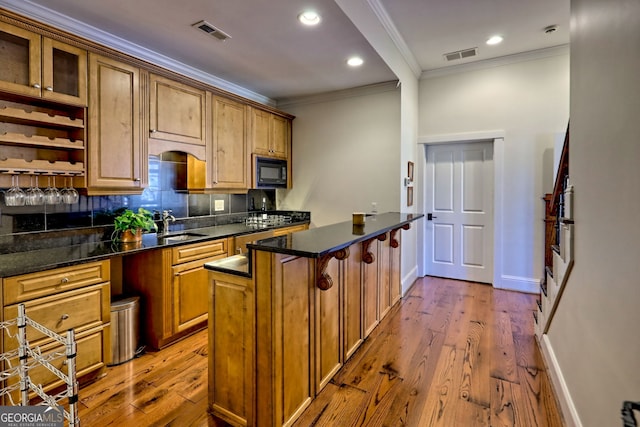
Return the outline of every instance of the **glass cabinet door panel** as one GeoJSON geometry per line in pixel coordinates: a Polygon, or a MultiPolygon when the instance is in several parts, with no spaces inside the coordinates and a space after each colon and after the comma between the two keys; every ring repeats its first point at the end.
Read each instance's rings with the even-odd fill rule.
{"type": "Polygon", "coordinates": [[[0,23],[0,90],[26,95],[39,96],[41,83],[40,78],[41,44],[39,35],[31,32],[5,23],[0,23]]]}
{"type": "Polygon", "coordinates": [[[87,51],[47,38],[43,38],[43,86],[42,97],[58,101],[86,105],[87,101],[87,51]]]}

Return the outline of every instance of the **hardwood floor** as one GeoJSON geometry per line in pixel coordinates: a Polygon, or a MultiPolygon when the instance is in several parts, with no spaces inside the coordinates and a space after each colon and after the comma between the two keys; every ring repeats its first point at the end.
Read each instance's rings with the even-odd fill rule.
{"type": "MultiPolygon", "coordinates": [[[[487,285],[425,277],[417,281],[406,296],[379,325],[356,353],[305,411],[294,426],[491,426],[554,427],[563,425],[534,335],[532,311],[536,308],[534,295],[497,290],[487,285]]],[[[83,426],[135,425],[140,426],[206,426],[215,424],[207,412],[207,338],[204,330],[160,352],[149,353],[120,366],[110,368],[106,377],[80,389],[80,418],[83,426]]]]}

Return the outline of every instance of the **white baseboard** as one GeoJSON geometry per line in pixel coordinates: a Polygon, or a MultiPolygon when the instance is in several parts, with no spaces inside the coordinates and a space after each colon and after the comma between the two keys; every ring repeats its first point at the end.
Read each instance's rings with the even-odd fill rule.
{"type": "Polygon", "coordinates": [[[547,334],[543,334],[540,340],[540,345],[542,354],[549,376],[558,399],[565,422],[567,427],[583,427],[576,409],[556,358],[547,334]]]}
{"type": "Polygon", "coordinates": [[[409,289],[417,279],[417,266],[414,266],[405,276],[401,278],[402,293],[403,297],[409,289]]]}
{"type": "Polygon", "coordinates": [[[499,279],[493,283],[494,288],[508,290],[523,292],[528,293],[536,293],[536,294],[540,292],[540,279],[505,275],[501,275],[499,279]]]}

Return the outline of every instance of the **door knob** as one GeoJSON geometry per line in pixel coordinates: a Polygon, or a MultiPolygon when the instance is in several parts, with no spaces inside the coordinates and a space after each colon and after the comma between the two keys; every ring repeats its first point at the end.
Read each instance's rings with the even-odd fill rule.
{"type": "Polygon", "coordinates": [[[435,215],[434,217],[432,213],[428,213],[427,216],[427,220],[430,221],[437,218],[435,215]]]}

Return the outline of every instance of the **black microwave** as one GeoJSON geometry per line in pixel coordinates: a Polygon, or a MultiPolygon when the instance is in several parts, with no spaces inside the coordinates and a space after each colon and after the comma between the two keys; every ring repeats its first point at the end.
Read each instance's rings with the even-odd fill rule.
{"type": "Polygon", "coordinates": [[[256,157],[256,186],[259,188],[287,188],[287,160],[260,157],[256,157]]]}

